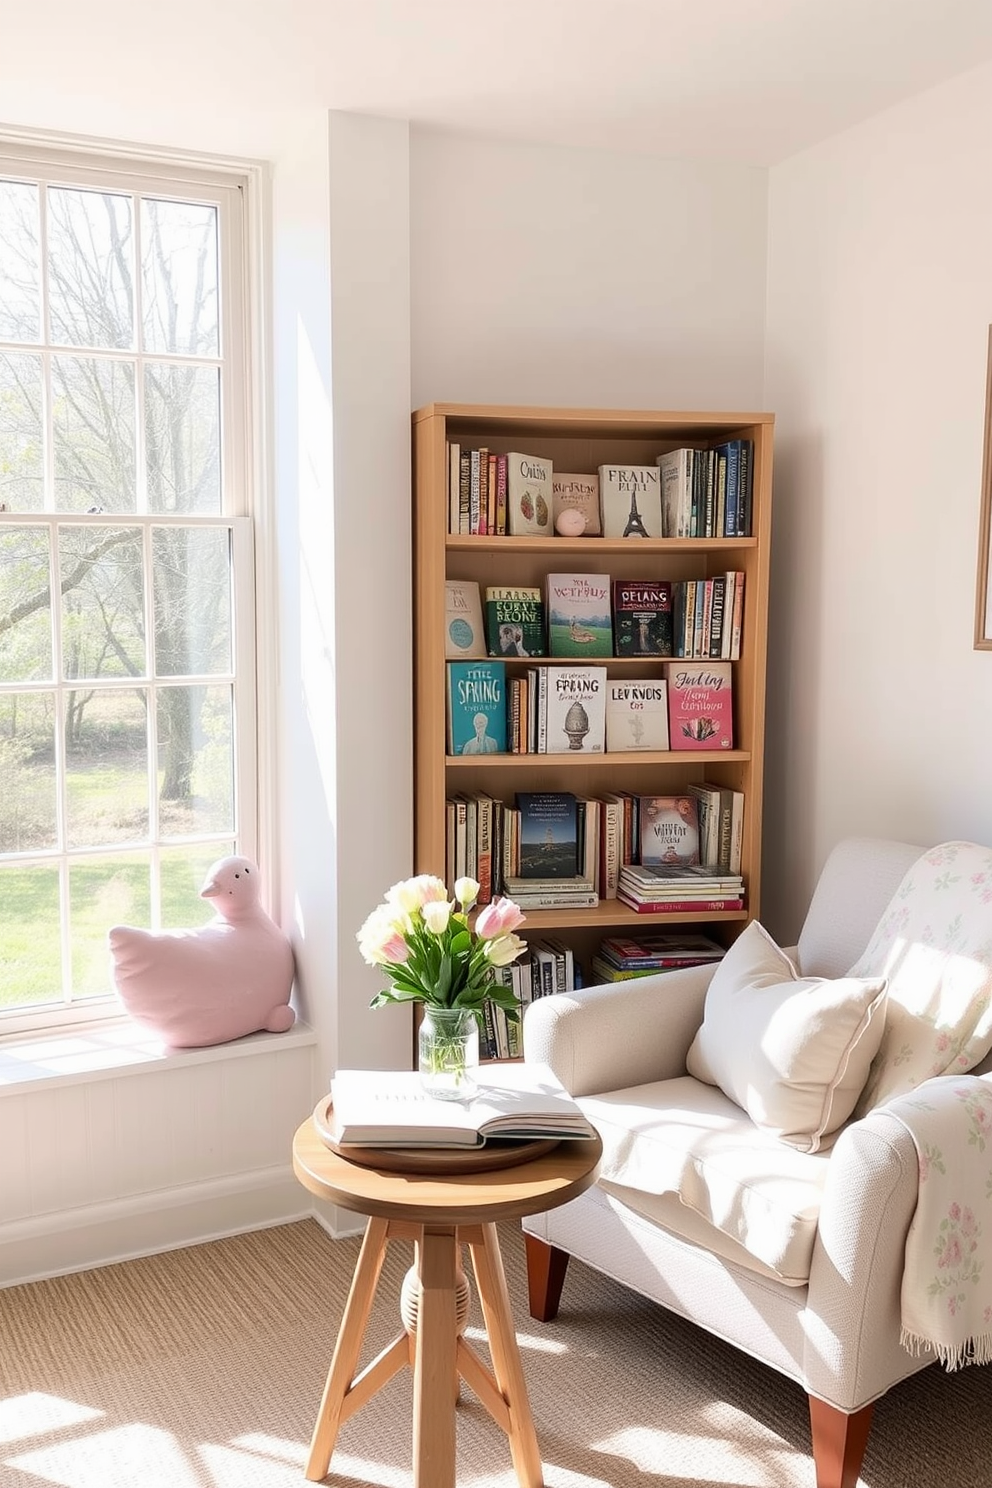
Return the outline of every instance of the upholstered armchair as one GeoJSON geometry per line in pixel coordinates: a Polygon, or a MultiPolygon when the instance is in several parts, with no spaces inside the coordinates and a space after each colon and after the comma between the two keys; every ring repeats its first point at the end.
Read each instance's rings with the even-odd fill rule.
{"type": "Polygon", "coordinates": [[[797,946],[783,953],[751,926],[750,950],[759,960],[783,956],[788,993],[769,1013],[775,975],[758,978],[765,1001],[748,999],[720,963],[540,999],[523,1020],[525,1057],[548,1062],[605,1138],[602,1175],[595,1188],[566,1206],[524,1221],[532,1315],[547,1322],[556,1316],[572,1255],[732,1343],[801,1384],[809,1398],[817,1488],[855,1488],[875,1400],[935,1357],[905,1346],[902,1292],[906,1244],[920,1195],[923,1137],[905,1125],[905,1101],[922,1079],[970,1069],[973,1090],[992,1096],[991,1084],[972,1080],[989,1069],[992,926],[992,852],[965,843],[930,851],[893,841],[853,839],[838,844],[823,869],[797,946]],[[769,1069],[779,1060],[797,990],[819,1009],[832,1070],[810,1072],[808,1048],[780,1057],[798,1060],[796,1077],[768,1093],[769,1069]],[[957,998],[959,1028],[948,1027],[948,988],[961,994],[963,967],[967,996],[957,998]]]}

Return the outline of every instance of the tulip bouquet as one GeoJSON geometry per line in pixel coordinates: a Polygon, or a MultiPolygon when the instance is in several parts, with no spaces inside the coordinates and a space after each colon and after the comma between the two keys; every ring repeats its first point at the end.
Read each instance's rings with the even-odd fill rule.
{"type": "Polygon", "coordinates": [[[511,988],[492,981],[492,969],[510,965],[526,949],[526,943],[514,933],[526,918],[517,905],[507,898],[498,898],[480,910],[471,928],[468,917],[476,902],[480,885],[472,878],[462,877],[454,884],[454,900],[449,900],[444,881],[431,875],[419,875],[391,886],[383,903],[370,914],[356,936],[365,962],[382,968],[392,983],[372,1000],[372,1008],[398,1002],[420,1002],[432,1009],[462,1009],[471,1011],[480,1023],[487,1001],[501,1007],[512,1020],[519,1021],[519,1002],[511,988]]]}

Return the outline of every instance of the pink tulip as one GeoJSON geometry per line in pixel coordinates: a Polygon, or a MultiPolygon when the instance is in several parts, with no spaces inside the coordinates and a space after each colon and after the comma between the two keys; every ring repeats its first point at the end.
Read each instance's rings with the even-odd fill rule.
{"type": "Polygon", "coordinates": [[[476,919],[475,926],[476,933],[480,939],[487,940],[512,933],[524,922],[525,916],[514,902],[501,896],[485,906],[476,919]]]}

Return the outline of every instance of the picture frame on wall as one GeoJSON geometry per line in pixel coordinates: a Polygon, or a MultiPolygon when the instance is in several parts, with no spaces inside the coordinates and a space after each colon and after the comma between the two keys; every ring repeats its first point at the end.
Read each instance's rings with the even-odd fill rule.
{"type": "Polygon", "coordinates": [[[987,365],[983,456],[977,578],[976,585],[975,629],[974,648],[992,651],[992,326],[990,326],[987,365]]]}

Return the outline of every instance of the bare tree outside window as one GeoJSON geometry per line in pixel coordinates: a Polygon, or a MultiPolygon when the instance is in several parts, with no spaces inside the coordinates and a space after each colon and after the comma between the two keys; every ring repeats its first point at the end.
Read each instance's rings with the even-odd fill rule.
{"type": "Polygon", "coordinates": [[[10,1012],[52,1009],[110,994],[105,938],[109,924],[196,925],[211,916],[197,892],[208,863],[246,842],[244,754],[234,723],[253,716],[236,671],[236,637],[250,628],[251,575],[243,570],[245,493],[233,490],[231,442],[246,435],[229,414],[242,377],[239,293],[222,266],[240,262],[242,226],[230,185],[178,195],[172,179],[167,192],[78,169],[19,170],[0,159],[0,1033],[10,1012]]]}

